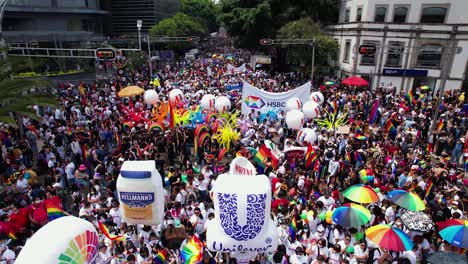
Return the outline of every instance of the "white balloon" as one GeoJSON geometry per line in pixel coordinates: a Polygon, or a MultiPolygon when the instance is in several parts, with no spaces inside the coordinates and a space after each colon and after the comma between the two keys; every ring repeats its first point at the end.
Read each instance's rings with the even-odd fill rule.
{"type": "Polygon", "coordinates": [[[291,98],[287,101],[286,106],[287,111],[293,110],[295,109],[300,110],[302,106],[302,104],[299,98],[296,97],[292,97],[294,98],[291,98]]]}
{"type": "Polygon", "coordinates": [[[231,103],[229,99],[225,96],[219,96],[221,97],[217,97],[215,101],[215,108],[219,113],[223,113],[229,110],[231,106],[231,103]]]}
{"type": "Polygon", "coordinates": [[[81,263],[82,258],[87,263],[93,263],[99,252],[99,236],[94,226],[89,222],[80,218],[72,216],[64,216],[48,223],[39,229],[27,242],[16,259],[15,263],[22,264],[27,264],[32,263],[39,264],[62,263],[61,260],[69,259],[69,261],[63,263],[81,263]]]}
{"type": "Polygon", "coordinates": [[[147,104],[153,105],[157,103],[159,99],[158,93],[155,90],[151,89],[150,90],[146,90],[144,94],[144,102],[147,104]]]}
{"type": "Polygon", "coordinates": [[[315,131],[311,131],[309,134],[308,132],[304,138],[304,142],[314,144],[317,140],[317,135],[315,131]]]}
{"type": "Polygon", "coordinates": [[[183,92],[179,89],[174,89],[170,91],[169,96],[169,100],[172,102],[180,102],[182,101],[184,96],[183,92]]]}
{"type": "Polygon", "coordinates": [[[296,138],[297,142],[302,143],[315,143],[317,139],[317,135],[315,131],[309,128],[302,128],[298,133],[296,138]]]}
{"type": "Polygon", "coordinates": [[[303,113],[299,110],[295,109],[296,110],[292,110],[286,113],[286,120],[285,120],[288,127],[288,128],[295,129],[301,129],[304,124],[304,119],[305,117],[303,113]]]}
{"type": "Polygon", "coordinates": [[[200,102],[203,109],[213,109],[215,104],[215,96],[210,94],[207,94],[203,96],[200,102]]]}
{"type": "Polygon", "coordinates": [[[303,106],[302,110],[303,112],[306,117],[312,119],[318,117],[319,113],[320,113],[319,106],[315,101],[307,101],[303,106]]]}
{"type": "Polygon", "coordinates": [[[320,106],[324,101],[324,97],[322,93],[320,92],[313,92],[310,97],[312,101],[313,101],[319,104],[320,106]]]}

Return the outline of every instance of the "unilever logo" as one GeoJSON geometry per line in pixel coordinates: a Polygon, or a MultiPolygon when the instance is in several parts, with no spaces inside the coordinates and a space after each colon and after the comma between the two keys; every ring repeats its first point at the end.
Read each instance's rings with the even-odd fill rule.
{"type": "Polygon", "coordinates": [[[257,109],[261,109],[265,104],[265,103],[260,97],[254,96],[247,96],[244,101],[247,106],[251,108],[257,109]]]}
{"type": "Polygon", "coordinates": [[[221,226],[223,227],[225,234],[238,241],[245,241],[253,239],[259,234],[264,224],[266,203],[267,194],[247,194],[247,215],[246,224],[242,226],[239,225],[239,221],[237,213],[238,207],[238,195],[236,194],[218,193],[221,226]]]}

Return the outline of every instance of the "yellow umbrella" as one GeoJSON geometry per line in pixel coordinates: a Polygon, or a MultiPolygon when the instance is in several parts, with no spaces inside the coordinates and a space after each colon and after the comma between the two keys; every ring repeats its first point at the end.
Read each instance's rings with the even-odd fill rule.
{"type": "Polygon", "coordinates": [[[464,92],[458,97],[460,98],[458,98],[460,102],[463,102],[465,98],[465,93],[464,92]]]}
{"type": "Polygon", "coordinates": [[[141,88],[137,86],[128,86],[119,91],[118,94],[119,97],[128,97],[140,95],[144,93],[144,89],[141,88]]]}

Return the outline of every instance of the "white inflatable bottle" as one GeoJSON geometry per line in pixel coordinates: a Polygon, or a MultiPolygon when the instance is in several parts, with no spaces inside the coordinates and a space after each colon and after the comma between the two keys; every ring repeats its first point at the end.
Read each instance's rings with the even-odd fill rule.
{"type": "Polygon", "coordinates": [[[116,185],[122,212],[122,221],[129,224],[157,225],[161,222],[164,215],[165,198],[166,192],[163,188],[162,180],[160,175],[156,168],[154,161],[125,161],[122,165],[120,173],[116,185]]]}
{"type": "Polygon", "coordinates": [[[270,215],[271,209],[271,185],[269,179],[264,175],[256,175],[256,169],[245,157],[238,157],[233,160],[231,164],[229,173],[218,176],[216,183],[211,193],[215,208],[215,218],[208,223],[207,228],[207,248],[213,251],[226,252],[273,252],[277,249],[278,241],[278,234],[275,223],[271,219],[270,215]]]}

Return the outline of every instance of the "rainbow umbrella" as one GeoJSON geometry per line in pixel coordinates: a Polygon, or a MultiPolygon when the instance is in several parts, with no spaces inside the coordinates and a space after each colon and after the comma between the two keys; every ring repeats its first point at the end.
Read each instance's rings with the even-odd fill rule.
{"type": "Polygon", "coordinates": [[[424,85],[420,87],[421,90],[426,91],[431,89],[429,86],[425,85],[424,85]]]}
{"type": "Polygon", "coordinates": [[[388,193],[387,196],[392,202],[398,205],[403,208],[413,211],[422,211],[426,208],[424,203],[419,196],[414,193],[405,191],[403,190],[395,190],[388,193]]]}
{"type": "Polygon", "coordinates": [[[442,222],[438,222],[437,224],[439,231],[440,236],[445,240],[451,244],[461,248],[468,248],[468,220],[458,219],[451,219],[442,222]]]}
{"type": "Polygon", "coordinates": [[[364,207],[360,205],[353,203],[348,203],[337,208],[333,211],[332,218],[333,222],[342,226],[347,227],[360,227],[366,224],[370,221],[371,215],[370,211],[364,207]]]}
{"type": "Polygon", "coordinates": [[[359,203],[367,203],[365,204],[377,202],[379,198],[376,192],[370,187],[365,185],[359,184],[348,187],[343,193],[344,196],[350,200],[359,203]]]}
{"type": "Polygon", "coordinates": [[[328,81],[326,82],[325,83],[326,86],[331,86],[335,85],[335,82],[331,81],[328,81]]]}
{"type": "Polygon", "coordinates": [[[378,245],[382,248],[391,250],[396,251],[407,251],[413,249],[413,243],[410,237],[406,234],[400,229],[392,227],[388,225],[379,224],[371,227],[366,230],[366,235],[369,240],[374,243],[378,245]]]}

